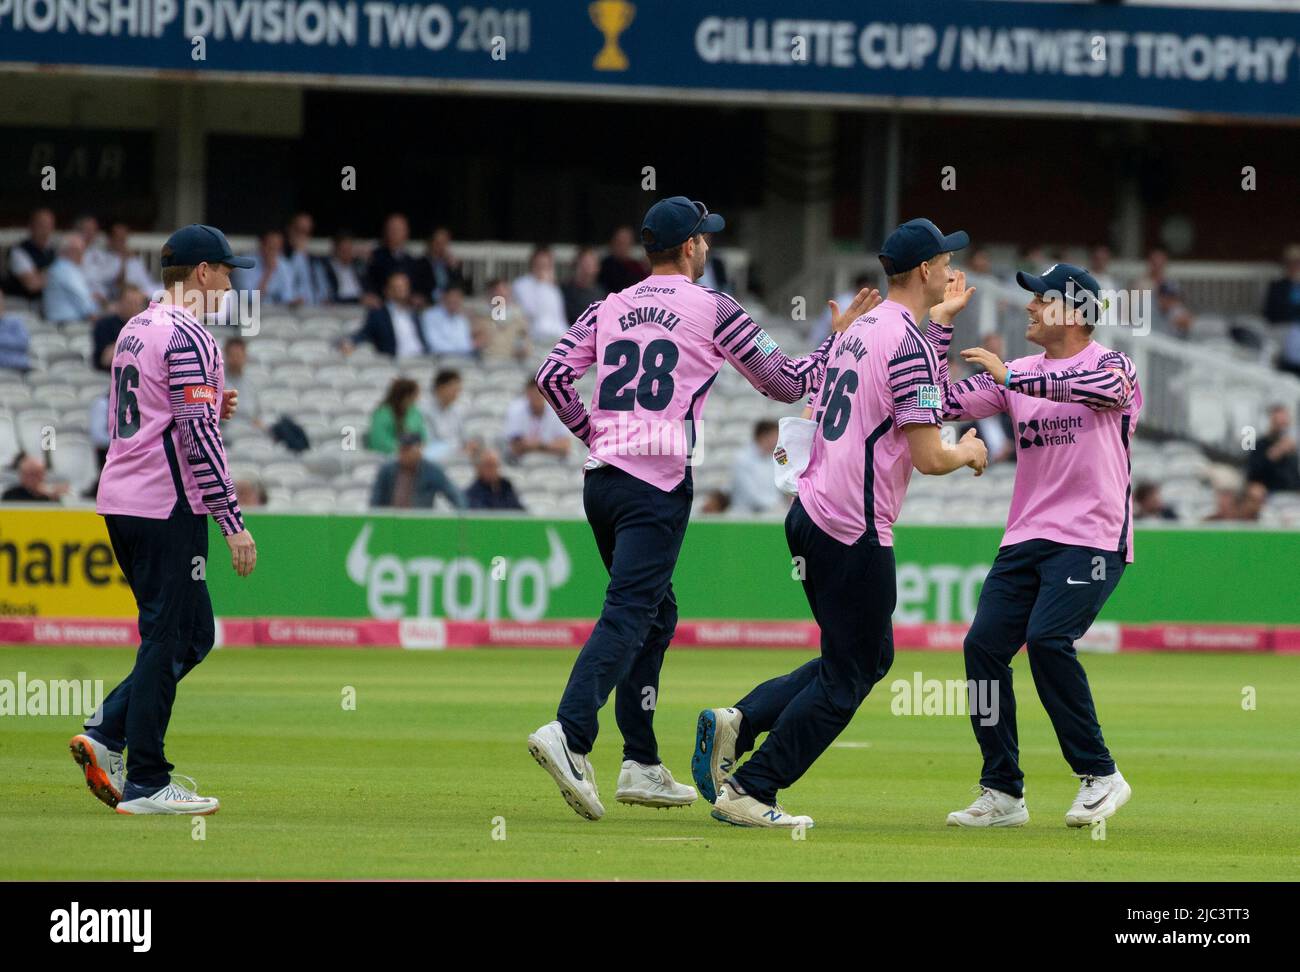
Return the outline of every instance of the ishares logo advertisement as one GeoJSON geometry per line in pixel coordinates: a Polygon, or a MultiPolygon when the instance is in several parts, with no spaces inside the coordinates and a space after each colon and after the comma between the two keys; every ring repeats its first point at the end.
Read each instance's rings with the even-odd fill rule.
{"type": "Polygon", "coordinates": [[[374,618],[389,620],[413,617],[459,620],[496,620],[535,621],[545,616],[551,591],[564,585],[571,575],[571,561],[559,536],[551,527],[545,530],[548,546],[544,560],[539,557],[493,558],[486,562],[470,557],[440,558],[423,556],[404,559],[391,553],[371,553],[368,548],[372,533],[372,524],[366,523],[347,554],[346,569],[349,579],[366,589],[368,609],[374,618]]]}

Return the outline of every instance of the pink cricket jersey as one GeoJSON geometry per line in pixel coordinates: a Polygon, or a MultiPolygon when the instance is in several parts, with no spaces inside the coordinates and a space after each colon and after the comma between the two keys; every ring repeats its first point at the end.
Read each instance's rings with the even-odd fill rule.
{"type": "Polygon", "coordinates": [[[796,402],[809,392],[818,366],[824,362],[829,340],[808,356],[791,360],[730,296],[699,286],[683,275],[655,275],[589,306],[554,347],[537,372],[536,383],[566,426],[591,449],[589,460],[611,464],[662,490],[671,492],[687,476],[699,421],[711,386],[724,362],[729,360],[758,391],[781,402],[796,402]],[[593,363],[596,367],[595,395],[589,412],[572,386],[593,363]]]}
{"type": "MultiPolygon", "coordinates": [[[[945,419],[977,419],[1007,411],[1014,424],[1017,458],[1015,481],[1003,547],[1035,538],[1123,553],[1128,563],[1133,561],[1130,446],[1143,401],[1134,366],[1126,356],[1092,341],[1081,352],[1067,359],[1047,359],[1043,353],[1007,362],[1012,374],[1010,389],[996,384],[986,372],[947,386],[945,419]]],[[[931,322],[926,334],[940,357],[945,380],[951,330],[931,322]]]]}
{"type": "Polygon", "coordinates": [[[224,365],[216,341],[188,310],[155,301],[143,312],[128,321],[118,337],[111,366],[109,405],[110,445],[98,489],[96,510],[102,514],[122,514],[154,519],[166,519],[179,507],[198,514],[212,514],[225,536],[244,529],[229,471],[218,422],[224,386],[224,365]]]}
{"type": "Polygon", "coordinates": [[[941,425],[942,396],[937,355],[903,304],[887,299],[840,334],[831,346],[813,418],[817,422],[808,465],[799,480],[799,496],[806,512],[822,530],[845,544],[865,543],[892,547],[892,526],[900,511],[913,468],[905,425],[941,425]]]}

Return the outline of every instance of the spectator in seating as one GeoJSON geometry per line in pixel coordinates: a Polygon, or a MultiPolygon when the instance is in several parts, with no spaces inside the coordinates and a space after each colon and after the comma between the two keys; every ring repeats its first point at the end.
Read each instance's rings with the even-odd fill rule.
{"type": "Polygon", "coordinates": [[[725,264],[722,259],[712,247],[714,233],[707,233],[702,235],[710,248],[704,269],[697,283],[705,288],[725,293],[730,293],[728,286],[728,278],[725,264]]]}
{"type": "Polygon", "coordinates": [[[1159,284],[1155,291],[1153,331],[1184,339],[1190,336],[1194,323],[1194,316],[1185,303],[1180,288],[1170,280],[1159,284]]]}
{"type": "Polygon", "coordinates": [[[82,270],[95,301],[102,306],[108,303],[111,298],[108,289],[101,285],[96,273],[96,261],[103,250],[99,223],[96,217],[90,214],[81,214],[74,219],[72,233],[82,240],[82,270]]]}
{"type": "Polygon", "coordinates": [[[454,369],[444,368],[436,373],[430,387],[432,402],[421,410],[428,436],[424,454],[426,459],[435,462],[442,462],[462,451],[472,456],[477,450],[479,443],[467,441],[464,429],[465,405],[460,398],[463,388],[463,380],[460,373],[454,369]]]}
{"type": "Polygon", "coordinates": [[[1152,249],[1148,254],[1146,267],[1144,271],[1135,282],[1136,289],[1157,292],[1163,284],[1170,283],[1167,276],[1168,260],[1168,255],[1166,251],[1158,247],[1152,249]]]}
{"type": "Polygon", "coordinates": [[[19,453],[11,466],[19,472],[19,482],[11,486],[0,496],[0,500],[12,502],[53,502],[62,497],[68,490],[68,484],[64,483],[52,486],[46,482],[46,464],[40,457],[19,453]]]}
{"type": "Polygon", "coordinates": [[[387,282],[392,275],[400,273],[407,277],[409,291],[411,279],[418,273],[417,260],[406,250],[409,242],[409,224],[405,215],[400,213],[392,213],[385,219],[380,242],[371,253],[366,273],[365,292],[361,302],[371,307],[379,307],[381,303],[380,294],[387,295],[387,282]]]}
{"type": "Polygon", "coordinates": [[[1151,520],[1155,519],[1169,521],[1178,520],[1177,512],[1163,501],[1159,485],[1149,481],[1139,481],[1135,486],[1133,496],[1134,520],[1151,520]]]}
{"type": "MultiPolygon", "coordinates": [[[[121,331],[130,319],[146,310],[149,302],[144,293],[128,284],[111,306],[110,313],[96,320],[92,329],[92,350],[91,363],[95,369],[105,372],[109,371],[114,354],[116,341],[121,331]]],[[[243,406],[242,400],[240,406],[242,412],[243,406]]]]}
{"type": "Polygon", "coordinates": [[[529,358],[531,347],[528,337],[528,321],[519,305],[513,301],[509,285],[503,279],[495,279],[487,284],[488,316],[477,320],[475,324],[480,347],[485,358],[499,360],[509,359],[523,361],[529,358]]]}
{"type": "Polygon", "coordinates": [[[433,304],[440,302],[444,293],[451,287],[458,287],[464,295],[469,289],[463,275],[461,262],[451,252],[452,235],[448,227],[436,227],[428,240],[426,255],[417,260],[413,273],[412,288],[426,303],[433,304]]]}
{"type": "Polygon", "coordinates": [[[1277,328],[1281,342],[1277,366],[1281,369],[1300,376],[1300,244],[1291,244],[1284,253],[1285,275],[1271,283],[1267,290],[1264,311],[1265,318],[1277,328]]]}
{"type": "Polygon", "coordinates": [[[331,255],[317,264],[317,292],[325,303],[351,304],[360,302],[364,289],[365,267],[355,253],[355,244],[350,231],[340,231],[333,237],[331,255]]]}
{"type": "Polygon", "coordinates": [[[633,229],[629,226],[621,226],[614,231],[609,244],[609,252],[601,262],[599,274],[599,284],[606,294],[621,291],[643,280],[649,273],[649,267],[643,262],[634,257],[632,252],[635,239],[633,229]]]}
{"type": "Polygon", "coordinates": [[[91,403],[89,411],[89,435],[95,455],[97,474],[96,479],[82,494],[83,498],[93,500],[97,498],[99,478],[105,464],[110,442],[109,413],[109,396],[107,392],[96,397],[91,403]]]}
{"type": "Polygon", "coordinates": [[[6,314],[3,295],[0,295],[0,368],[13,370],[24,373],[32,368],[30,353],[30,336],[23,319],[15,314],[6,314]]]}
{"type": "Polygon", "coordinates": [[[46,275],[57,256],[53,243],[55,220],[53,212],[44,206],[33,211],[29,219],[29,236],[10,249],[8,257],[8,272],[5,279],[5,291],[13,295],[34,299],[41,298],[46,282],[46,275]]]}
{"type": "MultiPolygon", "coordinates": [[[[835,298],[838,305],[842,307],[847,307],[862,288],[870,288],[874,286],[874,277],[868,272],[862,272],[855,277],[852,284],[852,289],[844,291],[835,298]]],[[[831,327],[831,313],[829,307],[825,307],[821,311],[810,332],[810,339],[814,345],[819,345],[830,335],[831,327]]]]}
{"type": "Polygon", "coordinates": [[[700,508],[700,513],[708,515],[717,515],[727,513],[731,506],[730,496],[724,490],[716,489],[708,494],[700,508]]]}
{"type": "Polygon", "coordinates": [[[994,271],[992,261],[987,251],[983,248],[978,247],[971,250],[967,262],[967,272],[974,274],[979,274],[988,276],[993,275],[994,271]]]}
{"type": "Polygon", "coordinates": [[[231,275],[233,289],[245,292],[259,292],[261,301],[271,304],[287,304],[295,299],[293,275],[284,254],[284,236],[278,229],[264,231],[259,238],[258,254],[251,256],[255,263],[251,269],[235,269],[231,275]]]}
{"type": "Polygon", "coordinates": [[[95,299],[82,267],[84,244],[81,237],[75,234],[69,234],[60,245],[58,255],[47,271],[47,277],[42,296],[42,316],[48,321],[60,326],[70,322],[88,320],[99,311],[99,305],[95,299]]]}
{"type": "Polygon", "coordinates": [[[299,212],[292,217],[285,229],[284,262],[288,278],[286,298],[283,302],[295,306],[313,306],[322,302],[322,296],[318,291],[319,278],[315,258],[310,254],[309,246],[314,230],[314,220],[307,212],[299,212]]]}
{"type": "Polygon", "coordinates": [[[238,479],[234,484],[238,503],[242,511],[250,508],[265,506],[268,500],[267,492],[261,480],[255,477],[238,479]]]}
{"type": "Polygon", "coordinates": [[[1256,441],[1255,449],[1249,456],[1246,469],[1247,483],[1260,483],[1268,492],[1291,491],[1300,491],[1300,464],[1297,457],[1297,442],[1291,430],[1293,419],[1291,409],[1281,404],[1275,404],[1269,408],[1269,425],[1267,433],[1256,441]]]}
{"type": "Polygon", "coordinates": [[[753,438],[750,446],[738,454],[734,465],[731,504],[738,512],[759,513],[775,510],[784,506],[784,496],[774,482],[772,454],[778,442],[778,423],[765,419],[755,422],[753,429],[753,438]]]}
{"type": "Polygon", "coordinates": [[[248,349],[246,341],[241,336],[232,336],[226,340],[223,350],[225,373],[225,388],[238,391],[237,408],[237,416],[248,421],[261,432],[267,432],[268,428],[261,411],[260,396],[255,382],[247,373],[248,349]]]}
{"type": "Polygon", "coordinates": [[[441,494],[454,509],[464,509],[464,499],[439,466],[422,457],[422,437],[417,433],[406,433],[400,438],[398,456],[380,468],[373,486],[370,501],[371,507],[404,509],[433,507],[437,495],[441,494]]]}
{"type": "Polygon", "coordinates": [[[500,458],[495,450],[485,449],[479,454],[476,464],[476,478],[466,492],[468,507],[474,509],[507,510],[525,510],[510,480],[500,475],[500,458]]]}
{"type": "Polygon", "coordinates": [[[373,451],[389,454],[394,454],[402,435],[415,434],[423,441],[427,432],[422,414],[418,407],[419,387],[413,379],[398,377],[392,381],[383,401],[372,415],[366,446],[373,451]]]}
{"type": "Polygon", "coordinates": [[[129,245],[129,226],[121,220],[116,220],[109,224],[106,244],[87,251],[83,261],[83,266],[94,290],[106,295],[109,300],[115,299],[128,287],[137,288],[148,298],[161,289],[160,283],[151,277],[142,260],[131,252],[129,245]]]}
{"type": "Polygon", "coordinates": [[[370,342],[379,354],[402,359],[429,353],[423,332],[410,302],[409,277],[404,273],[389,274],[384,285],[385,302],[379,306],[368,310],[362,327],[339,345],[344,354],[350,354],[356,344],[370,342]]]}
{"type": "Polygon", "coordinates": [[[439,303],[424,310],[421,316],[421,326],[425,345],[431,353],[438,355],[469,357],[477,357],[487,338],[485,334],[474,335],[470,320],[464,309],[464,293],[459,284],[452,284],[443,293],[439,303]]]}
{"type": "Polygon", "coordinates": [[[595,249],[585,245],[577,252],[571,278],[562,288],[566,321],[570,324],[575,321],[590,304],[604,298],[608,293],[599,286],[599,260],[595,249]]]}
{"type": "Polygon", "coordinates": [[[529,273],[516,279],[512,285],[514,297],[528,319],[530,339],[539,345],[550,345],[564,335],[570,323],[566,318],[563,292],[555,281],[554,257],[547,247],[538,247],[529,258],[529,273]]]}
{"type": "Polygon", "coordinates": [[[527,454],[536,452],[562,458],[568,455],[571,435],[553,410],[548,405],[531,377],[524,384],[524,393],[510,403],[505,414],[504,434],[510,459],[515,462],[527,454]]]}

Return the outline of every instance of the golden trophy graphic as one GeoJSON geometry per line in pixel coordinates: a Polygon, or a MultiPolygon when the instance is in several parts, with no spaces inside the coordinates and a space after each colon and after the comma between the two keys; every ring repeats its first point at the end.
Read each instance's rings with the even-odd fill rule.
{"type": "Polygon", "coordinates": [[[589,14],[594,25],[604,35],[605,43],[594,59],[593,65],[595,69],[605,71],[626,71],[629,66],[628,58],[618,45],[618,37],[633,21],[637,8],[625,0],[597,0],[589,5],[589,14]]]}

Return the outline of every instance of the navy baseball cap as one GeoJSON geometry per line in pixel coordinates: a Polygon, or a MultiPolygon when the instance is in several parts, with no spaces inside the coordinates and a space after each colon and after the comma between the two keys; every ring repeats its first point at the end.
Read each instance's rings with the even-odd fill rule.
{"type": "Polygon", "coordinates": [[[1081,309],[1091,307],[1104,310],[1098,281],[1087,269],[1067,263],[1056,263],[1039,275],[1033,275],[1019,270],[1016,275],[1017,283],[1023,288],[1038,295],[1060,296],[1073,306],[1081,309]]]}
{"type": "Polygon", "coordinates": [[[962,249],[969,245],[969,237],[965,230],[946,235],[931,221],[920,217],[902,224],[888,236],[878,257],[887,274],[891,276],[909,271],[940,254],[962,249]]]}
{"type": "Polygon", "coordinates": [[[652,205],[644,216],[641,228],[641,239],[646,252],[660,252],[680,245],[697,233],[715,233],[726,227],[722,215],[710,212],[702,202],[691,200],[684,196],[674,196],[659,201],[652,205]]]}
{"type": "Polygon", "coordinates": [[[253,258],[235,256],[228,241],[220,230],[212,226],[201,224],[192,224],[174,232],[164,244],[161,266],[165,268],[175,266],[194,266],[200,263],[219,263],[242,269],[251,269],[256,265],[253,258]]]}

